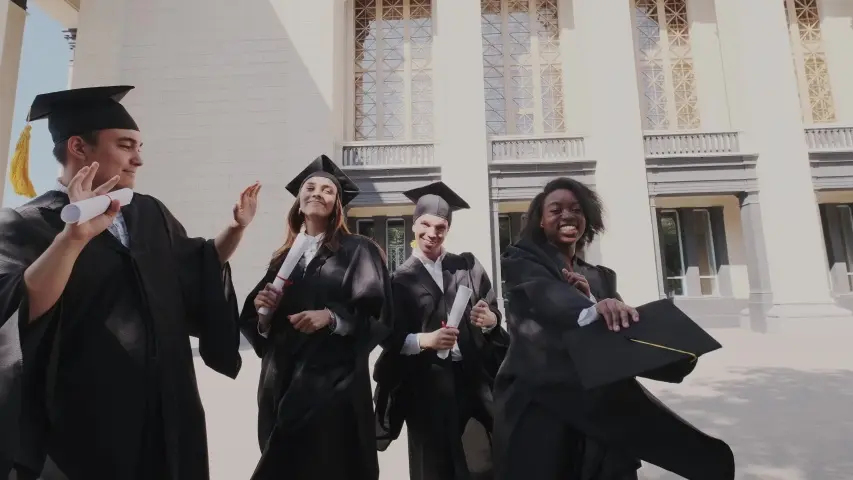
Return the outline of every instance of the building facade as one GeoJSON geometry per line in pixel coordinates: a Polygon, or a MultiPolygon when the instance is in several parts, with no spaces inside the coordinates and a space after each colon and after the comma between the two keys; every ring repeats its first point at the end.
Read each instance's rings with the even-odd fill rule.
{"type": "MultiPolygon", "coordinates": [[[[853,297],[853,3],[848,0],[246,0],[32,0],[65,23],[76,43],[71,87],[127,83],[138,87],[124,100],[146,136],[145,164],[139,186],[164,200],[192,233],[212,235],[225,219],[240,188],[257,179],[264,182],[261,212],[234,264],[239,289],[247,292],[284,236],[284,215],[292,200],[283,187],[310,159],[323,152],[339,161],[364,191],[348,211],[352,229],[376,239],[387,251],[391,269],[410,253],[412,208],[401,192],[439,178],[463,195],[473,208],[455,215],[448,248],[473,252],[500,279],[499,255],[523,228],[530,199],[549,178],[569,175],[594,187],[605,201],[607,232],[584,253],[589,260],[615,268],[625,301],[636,304],[667,296],[710,324],[724,326],[751,312],[753,319],[850,317],[853,297]]],[[[14,91],[6,79],[16,78],[24,16],[20,0],[4,4],[0,127],[8,125],[14,91]]],[[[10,142],[8,128],[0,128],[0,151],[10,142]]]]}

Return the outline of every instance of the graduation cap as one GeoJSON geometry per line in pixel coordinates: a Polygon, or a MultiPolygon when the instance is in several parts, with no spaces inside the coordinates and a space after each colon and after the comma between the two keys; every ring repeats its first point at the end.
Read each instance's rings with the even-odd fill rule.
{"type": "Polygon", "coordinates": [[[119,102],[134,86],[103,86],[59,91],[36,96],[30,108],[27,119],[27,124],[20,136],[11,162],[10,173],[10,181],[16,193],[32,198],[36,195],[28,174],[29,164],[30,122],[47,118],[49,131],[55,145],[73,136],[106,129],[140,130],[128,112],[119,102]]]}
{"type": "Polygon", "coordinates": [[[467,202],[441,181],[438,181],[425,186],[410,190],[402,193],[408,198],[417,204],[412,218],[416,219],[425,214],[429,214],[446,219],[450,224],[452,220],[452,212],[461,209],[466,209],[470,208],[467,202]]]}
{"type": "Polygon", "coordinates": [[[306,181],[311,178],[319,176],[330,180],[336,185],[341,201],[343,207],[348,204],[361,193],[358,187],[330,158],[325,155],[321,155],[314,160],[301,172],[286,185],[286,189],[293,195],[298,198],[299,192],[306,181]]]}
{"type": "Polygon", "coordinates": [[[585,389],[592,389],[635,377],[642,377],[672,383],[680,383],[694,368],[699,356],[721,348],[720,344],[678,308],[668,298],[637,307],[640,321],[618,332],[608,330],[604,321],[600,319],[586,326],[572,330],[567,333],[568,348],[581,383],[585,389]]]}

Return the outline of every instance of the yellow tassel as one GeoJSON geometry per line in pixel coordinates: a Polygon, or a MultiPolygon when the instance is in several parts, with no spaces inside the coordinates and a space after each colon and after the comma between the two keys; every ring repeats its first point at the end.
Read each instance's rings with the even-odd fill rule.
{"type": "Polygon", "coordinates": [[[412,240],[410,243],[410,247],[413,249],[417,248],[417,242],[416,240],[412,240]]]}
{"type": "Polygon", "coordinates": [[[16,194],[32,198],[36,196],[36,193],[29,177],[29,150],[31,126],[28,124],[24,129],[20,136],[11,162],[10,171],[10,181],[16,194]]]}

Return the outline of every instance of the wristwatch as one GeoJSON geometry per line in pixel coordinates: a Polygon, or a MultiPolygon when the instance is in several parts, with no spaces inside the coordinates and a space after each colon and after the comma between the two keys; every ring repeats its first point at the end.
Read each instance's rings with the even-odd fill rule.
{"type": "Polygon", "coordinates": [[[330,320],[326,327],[329,329],[329,334],[333,333],[336,329],[337,320],[335,315],[334,314],[330,309],[327,308],[325,309],[328,314],[330,318],[330,320]]]}

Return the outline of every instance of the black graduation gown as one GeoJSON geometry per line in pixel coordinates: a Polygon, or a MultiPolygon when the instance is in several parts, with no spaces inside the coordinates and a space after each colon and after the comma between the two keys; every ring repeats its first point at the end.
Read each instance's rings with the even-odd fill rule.
{"type": "Polygon", "coordinates": [[[385,342],[374,371],[378,450],[383,451],[399,436],[404,420],[407,424],[410,474],[411,480],[467,480],[492,478],[491,454],[492,408],[492,388],[496,374],[505,354],[510,337],[502,327],[496,296],[486,271],[471,253],[456,255],[447,253],[442,261],[444,294],[418,258],[411,257],[393,273],[392,281],[394,303],[395,333],[385,342]],[[433,350],[409,356],[400,353],[407,334],[435,331],[446,320],[460,285],[466,285],[473,293],[460,325],[459,347],[462,354],[461,362],[452,362],[450,355],[442,361],[433,350]],[[486,301],[498,319],[498,324],[488,333],[468,322],[471,308],[481,299],[486,301]]]}
{"type": "MultiPolygon", "coordinates": [[[[679,417],[633,379],[588,391],[582,391],[564,336],[567,331],[576,327],[579,314],[590,304],[562,277],[560,260],[549,247],[525,239],[506,250],[502,258],[502,271],[506,282],[509,301],[507,312],[509,330],[513,340],[496,380],[494,446],[497,480],[513,480],[531,478],[550,480],[555,470],[561,470],[570,480],[609,480],[635,478],[639,458],[692,480],[725,480],[734,478],[734,458],[728,445],[701,432],[679,417]],[[542,461],[527,462],[521,469],[519,460],[537,457],[542,461]]],[[[615,273],[611,270],[578,262],[577,271],[586,276],[596,299],[617,298],[615,273]]],[[[693,368],[676,369],[668,367],[647,376],[661,381],[680,382],[693,368]]]]}
{"type": "Polygon", "coordinates": [[[379,247],[369,239],[356,235],[345,235],[335,253],[323,245],[309,264],[295,269],[271,322],[271,331],[266,339],[257,332],[258,316],[253,302],[258,292],[274,280],[281,263],[272,266],[247,298],[241,316],[241,329],[263,361],[258,392],[258,438],[262,455],[253,475],[253,480],[286,478],[291,479],[378,480],[379,470],[374,436],[373,413],[368,358],[374,347],[390,333],[392,326],[390,313],[391,293],[388,271],[379,247]],[[356,327],[350,335],[339,335],[326,328],[307,335],[292,328],[287,316],[298,312],[328,308],[342,320],[356,327]]]}
{"type": "Polygon", "coordinates": [[[233,378],[240,370],[238,312],[228,265],[221,265],[212,241],[187,237],[184,228],[156,198],[137,193],[122,211],[130,236],[129,250],[107,230],[92,240],[80,254],[61,298],[51,310],[34,322],[29,322],[27,293],[23,273],[45,250],[64,226],[59,213],[69,200],[66,194],[51,190],[19,208],[0,210],[0,395],[0,478],[5,478],[15,462],[22,476],[41,473],[44,480],[66,477],[71,480],[100,478],[198,480],[209,479],[205,418],[197,387],[189,335],[199,336],[201,354],[208,367],[233,378]]]}

